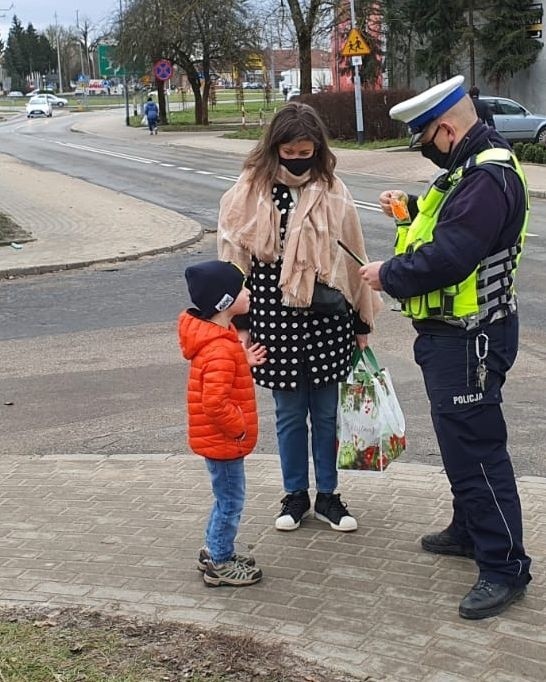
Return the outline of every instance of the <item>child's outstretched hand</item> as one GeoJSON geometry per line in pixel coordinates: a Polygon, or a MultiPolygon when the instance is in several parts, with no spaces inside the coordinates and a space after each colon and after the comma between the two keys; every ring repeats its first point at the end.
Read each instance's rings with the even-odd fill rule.
{"type": "Polygon", "coordinates": [[[266,347],[258,343],[254,343],[247,348],[244,348],[248,362],[250,367],[258,366],[264,364],[266,361],[266,357],[267,351],[266,347]]]}

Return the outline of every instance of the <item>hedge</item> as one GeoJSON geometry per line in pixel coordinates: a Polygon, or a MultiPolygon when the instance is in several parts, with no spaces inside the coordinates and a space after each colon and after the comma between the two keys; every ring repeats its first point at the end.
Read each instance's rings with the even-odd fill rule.
{"type": "Polygon", "coordinates": [[[544,145],[533,143],[526,143],[518,142],[513,145],[513,151],[518,159],[523,162],[542,164],[546,164],[546,148],[544,145]]]}
{"type": "MultiPolygon", "coordinates": [[[[398,103],[415,95],[415,91],[404,89],[374,91],[362,90],[364,129],[364,139],[368,141],[408,137],[408,130],[406,124],[391,119],[388,114],[391,107],[398,103]]],[[[356,122],[355,99],[353,90],[343,92],[324,92],[311,95],[300,95],[295,99],[313,106],[325,124],[332,139],[351,140],[356,139],[356,122]]]]}

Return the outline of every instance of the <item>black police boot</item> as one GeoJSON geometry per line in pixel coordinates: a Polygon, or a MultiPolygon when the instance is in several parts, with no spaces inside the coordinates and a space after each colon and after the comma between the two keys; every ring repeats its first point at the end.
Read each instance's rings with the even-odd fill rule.
{"type": "Polygon", "coordinates": [[[438,533],[426,535],[421,538],[421,546],[426,551],[437,554],[460,556],[474,559],[474,549],[469,546],[462,545],[448,533],[448,528],[438,533]]]}
{"type": "Polygon", "coordinates": [[[459,614],[462,618],[476,620],[495,616],[501,613],[511,604],[522,597],[526,590],[526,585],[514,586],[492,583],[481,578],[459,604],[459,614]]]}

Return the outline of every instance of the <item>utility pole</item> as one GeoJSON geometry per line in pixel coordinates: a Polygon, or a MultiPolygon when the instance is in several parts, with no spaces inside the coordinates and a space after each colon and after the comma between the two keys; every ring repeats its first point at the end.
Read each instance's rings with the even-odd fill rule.
{"type": "MultiPolygon", "coordinates": [[[[127,74],[126,59],[124,59],[125,64],[121,65],[123,70],[123,82],[125,105],[125,114],[126,126],[130,126],[129,101],[129,96],[127,78],[127,74]]],[[[124,25],[123,16],[122,0],[119,0],[120,24],[120,44],[122,41],[123,31],[124,25]]]]}
{"type": "Polygon", "coordinates": [[[79,33],[79,12],[80,11],[76,10],[76,24],[78,31],[78,35],[79,51],[80,55],[81,71],[82,76],[86,75],[85,74],[83,58],[83,54],[81,40],[81,36],[79,33]]]}
{"type": "Polygon", "coordinates": [[[57,13],[55,11],[54,18],[55,16],[56,36],[56,48],[57,52],[58,72],[58,81],[59,93],[63,93],[63,87],[61,67],[60,46],[59,33],[60,29],[59,29],[57,17],[57,13]]]}
{"type": "MultiPolygon", "coordinates": [[[[362,95],[360,75],[360,71],[359,66],[361,62],[361,58],[352,57],[354,69],[354,85],[355,105],[357,136],[357,140],[358,144],[363,144],[364,140],[364,126],[362,104],[362,95]]],[[[356,28],[356,24],[354,0],[350,0],[351,24],[351,28],[356,28]]]]}
{"type": "Polygon", "coordinates": [[[474,0],[469,0],[468,9],[468,20],[470,33],[469,38],[469,48],[470,74],[471,86],[475,86],[475,53],[474,30],[474,17],[473,13],[474,9],[474,0]]]}

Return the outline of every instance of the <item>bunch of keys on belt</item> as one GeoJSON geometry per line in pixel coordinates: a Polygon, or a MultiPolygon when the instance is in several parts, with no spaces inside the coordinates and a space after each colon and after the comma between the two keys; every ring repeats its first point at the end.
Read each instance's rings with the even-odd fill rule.
{"type": "Polygon", "coordinates": [[[477,385],[483,393],[484,392],[488,371],[485,363],[488,353],[488,347],[489,339],[487,334],[483,333],[478,334],[475,340],[475,350],[478,361],[476,372],[477,385]]]}

